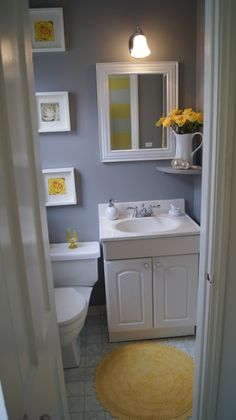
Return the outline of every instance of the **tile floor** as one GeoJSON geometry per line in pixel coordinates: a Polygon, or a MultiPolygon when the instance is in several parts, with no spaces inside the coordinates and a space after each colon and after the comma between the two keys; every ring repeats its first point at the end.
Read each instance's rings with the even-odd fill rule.
{"type": "MultiPolygon", "coordinates": [[[[106,314],[105,306],[90,307],[85,325],[81,333],[80,343],[81,347],[81,363],[78,368],[65,370],[65,378],[68,402],[71,420],[105,420],[114,419],[100,404],[96,397],[95,391],[93,387],[93,376],[96,366],[107,353],[120,346],[128,344],[127,342],[117,343],[109,343],[108,336],[106,314]]],[[[175,346],[185,351],[192,357],[194,357],[194,347],[195,337],[183,337],[179,338],[151,340],[175,346]]]]}

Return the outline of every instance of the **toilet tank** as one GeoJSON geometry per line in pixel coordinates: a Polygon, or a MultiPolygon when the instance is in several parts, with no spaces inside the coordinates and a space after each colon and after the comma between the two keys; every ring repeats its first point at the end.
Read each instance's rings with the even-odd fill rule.
{"type": "Polygon", "coordinates": [[[68,243],[58,243],[50,244],[50,253],[52,264],[53,278],[55,287],[72,286],[93,286],[98,279],[98,266],[97,261],[100,256],[100,250],[99,243],[95,241],[91,242],[79,242],[77,249],[68,249],[68,243]]]}

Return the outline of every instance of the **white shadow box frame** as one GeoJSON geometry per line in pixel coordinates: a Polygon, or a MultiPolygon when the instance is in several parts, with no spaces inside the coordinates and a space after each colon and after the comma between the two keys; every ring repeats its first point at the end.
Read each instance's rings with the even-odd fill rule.
{"type": "Polygon", "coordinates": [[[57,168],[55,169],[46,169],[42,170],[44,180],[45,198],[45,202],[46,206],[75,205],[77,202],[75,184],[74,168],[57,168]]]}
{"type": "Polygon", "coordinates": [[[36,8],[34,9],[30,9],[30,24],[31,30],[32,52],[52,52],[65,51],[64,27],[63,14],[63,8],[36,8]]]}
{"type": "Polygon", "coordinates": [[[68,92],[39,92],[35,93],[36,97],[36,101],[38,121],[38,129],[39,133],[48,132],[55,132],[70,131],[71,129],[70,121],[69,102],[69,97],[68,92]]]}

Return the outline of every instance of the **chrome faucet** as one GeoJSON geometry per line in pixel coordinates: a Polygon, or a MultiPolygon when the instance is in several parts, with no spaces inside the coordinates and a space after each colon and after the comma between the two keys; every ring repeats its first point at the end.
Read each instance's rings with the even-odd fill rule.
{"type": "Polygon", "coordinates": [[[133,207],[131,206],[126,208],[128,209],[126,210],[131,210],[132,208],[133,212],[132,217],[138,217],[137,213],[138,215],[138,207],[137,206],[133,207]]]}
{"type": "Polygon", "coordinates": [[[153,208],[157,208],[161,206],[159,205],[149,205],[147,206],[143,203],[140,209],[138,206],[132,207],[127,207],[127,210],[132,209],[134,210],[133,213],[132,217],[138,218],[145,217],[149,217],[153,215],[153,208]]]}

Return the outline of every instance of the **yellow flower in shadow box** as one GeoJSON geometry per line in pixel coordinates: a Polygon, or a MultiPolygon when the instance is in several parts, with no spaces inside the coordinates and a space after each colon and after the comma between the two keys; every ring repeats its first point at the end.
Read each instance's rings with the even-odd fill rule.
{"type": "Polygon", "coordinates": [[[51,195],[57,195],[66,194],[66,183],[65,178],[61,177],[62,178],[48,178],[48,194],[51,195]]]}
{"type": "Polygon", "coordinates": [[[54,169],[43,169],[43,173],[45,194],[45,202],[46,206],[72,205],[77,203],[76,191],[75,186],[75,181],[74,168],[58,168],[54,169]]]}

